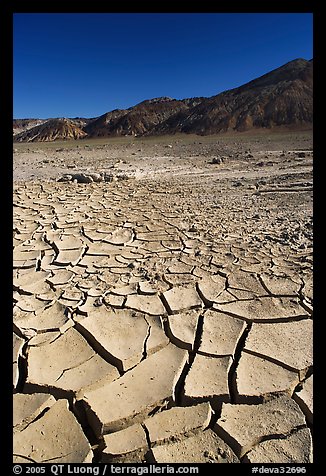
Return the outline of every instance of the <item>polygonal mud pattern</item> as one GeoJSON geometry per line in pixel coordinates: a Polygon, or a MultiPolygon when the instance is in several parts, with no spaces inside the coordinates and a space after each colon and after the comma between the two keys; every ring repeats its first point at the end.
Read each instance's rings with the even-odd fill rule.
{"type": "Polygon", "coordinates": [[[76,184],[37,181],[16,184],[14,191],[14,321],[13,359],[14,373],[14,461],[19,462],[148,462],[168,463],[311,462],[312,388],[312,315],[311,248],[284,246],[274,230],[284,205],[279,195],[255,195],[249,186],[234,188],[224,179],[214,179],[214,187],[202,185],[190,174],[182,180],[76,184]],[[269,218],[253,230],[248,221],[258,207],[262,215],[267,205],[270,210],[269,218]]]}

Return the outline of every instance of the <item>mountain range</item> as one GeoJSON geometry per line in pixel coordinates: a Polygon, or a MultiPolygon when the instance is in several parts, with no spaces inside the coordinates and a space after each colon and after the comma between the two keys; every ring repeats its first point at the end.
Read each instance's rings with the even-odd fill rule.
{"type": "Polygon", "coordinates": [[[191,133],[205,135],[231,131],[243,132],[255,129],[263,129],[268,130],[285,126],[292,129],[311,128],[313,121],[313,60],[299,59],[294,60],[239,87],[225,91],[212,97],[197,97],[178,100],[168,97],[161,97],[147,100],[127,109],[116,109],[94,118],[13,119],[13,141],[18,142],[51,141],[57,140],[102,137],[162,135],[181,133],[191,133]]]}

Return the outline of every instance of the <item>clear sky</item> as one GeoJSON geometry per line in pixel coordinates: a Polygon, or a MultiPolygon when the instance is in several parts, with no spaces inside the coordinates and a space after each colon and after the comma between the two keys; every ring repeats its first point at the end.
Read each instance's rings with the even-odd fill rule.
{"type": "Polygon", "coordinates": [[[313,15],[309,13],[93,13],[48,14],[20,13],[14,15],[14,118],[95,117],[117,108],[128,108],[146,99],[162,96],[168,96],[178,99],[199,96],[208,97],[241,85],[296,58],[312,59],[313,55],[313,15]]]}

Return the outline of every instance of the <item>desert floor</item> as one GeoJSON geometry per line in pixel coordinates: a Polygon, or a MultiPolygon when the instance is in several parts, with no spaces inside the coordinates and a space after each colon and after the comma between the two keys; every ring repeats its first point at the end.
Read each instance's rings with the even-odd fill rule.
{"type": "Polygon", "coordinates": [[[72,462],[245,463],[312,463],[312,258],[313,145],[311,132],[262,134],[103,139],[61,143],[14,144],[13,166],[14,182],[14,324],[13,347],[14,391],[14,462],[72,462]],[[100,174],[109,180],[82,184],[72,180],[79,175],[100,174]]]}

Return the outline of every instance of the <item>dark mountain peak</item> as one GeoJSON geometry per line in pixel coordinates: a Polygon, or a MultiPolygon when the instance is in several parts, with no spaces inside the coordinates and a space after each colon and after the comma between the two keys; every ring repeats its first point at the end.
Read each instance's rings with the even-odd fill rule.
{"type": "Polygon", "coordinates": [[[312,65],[309,61],[302,58],[298,58],[287,63],[243,85],[238,88],[234,88],[239,92],[248,89],[265,87],[275,85],[278,83],[288,81],[293,81],[296,79],[300,79],[306,72],[310,70],[312,65]]]}

